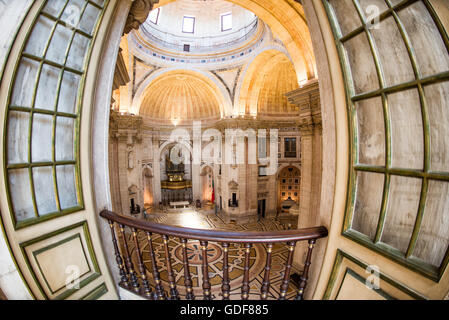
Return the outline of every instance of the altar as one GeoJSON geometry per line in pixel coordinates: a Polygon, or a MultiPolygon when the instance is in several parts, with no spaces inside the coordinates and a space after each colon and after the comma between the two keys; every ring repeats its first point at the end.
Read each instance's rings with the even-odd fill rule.
{"type": "Polygon", "coordinates": [[[188,208],[190,203],[187,201],[178,201],[176,202],[171,202],[169,203],[171,208],[175,209],[180,208],[188,208]]]}

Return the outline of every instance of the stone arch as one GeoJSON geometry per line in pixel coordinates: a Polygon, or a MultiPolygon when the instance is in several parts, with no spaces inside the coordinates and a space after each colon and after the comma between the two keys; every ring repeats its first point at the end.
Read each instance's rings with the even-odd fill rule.
{"type": "Polygon", "coordinates": [[[250,114],[248,115],[259,116],[264,114],[277,115],[281,116],[291,114],[296,114],[296,109],[287,99],[285,94],[298,88],[298,84],[296,74],[290,59],[284,52],[276,49],[267,49],[255,57],[253,61],[248,65],[244,75],[240,89],[238,100],[236,102],[239,115],[250,114]]]}
{"type": "Polygon", "coordinates": [[[282,202],[290,198],[292,200],[299,203],[300,199],[300,186],[301,172],[300,168],[296,165],[286,164],[288,165],[284,165],[282,169],[278,170],[277,177],[278,194],[277,201],[279,207],[282,202]],[[288,172],[291,167],[294,174],[291,177],[288,172]],[[283,182],[284,179],[287,182],[283,182]],[[293,179],[295,181],[289,181],[293,179]]]}
{"type": "Polygon", "coordinates": [[[209,88],[210,92],[218,103],[221,117],[232,114],[232,103],[231,98],[223,83],[216,78],[211,72],[207,72],[196,68],[185,68],[181,69],[177,67],[172,67],[170,68],[165,68],[157,70],[153,73],[140,84],[133,99],[130,112],[134,114],[139,114],[144,99],[149,94],[148,90],[154,82],[163,80],[164,78],[179,74],[184,74],[200,81],[209,88]]]}
{"type": "Polygon", "coordinates": [[[257,50],[254,54],[254,55],[243,67],[237,80],[237,85],[235,90],[234,103],[235,110],[234,112],[235,114],[239,114],[239,105],[240,93],[242,89],[243,81],[246,77],[246,75],[254,60],[256,60],[259,55],[266,51],[271,50],[275,50],[281,52],[282,52],[292,61],[292,65],[293,63],[289,54],[285,47],[275,43],[276,44],[269,45],[257,50]]]}
{"type": "Polygon", "coordinates": [[[177,144],[181,145],[179,146],[190,153],[190,157],[189,159],[191,163],[192,158],[192,152],[193,152],[191,144],[184,141],[173,141],[167,140],[159,147],[158,152],[157,152],[155,157],[160,161],[162,160],[161,157],[162,153],[168,148],[177,144]]]}
{"type": "Polygon", "coordinates": [[[294,167],[300,171],[301,171],[301,168],[299,164],[293,163],[284,163],[279,166],[276,172],[276,179],[278,178],[281,171],[288,167],[294,167]]]}

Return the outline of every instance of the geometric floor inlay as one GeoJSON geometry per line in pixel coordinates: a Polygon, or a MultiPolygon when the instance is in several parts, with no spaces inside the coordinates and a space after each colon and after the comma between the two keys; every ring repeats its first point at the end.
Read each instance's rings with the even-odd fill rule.
{"type": "MultiPolygon", "coordinates": [[[[257,223],[233,225],[226,224],[214,214],[202,214],[195,211],[196,219],[202,219],[202,223],[209,225],[211,229],[245,231],[261,231],[282,230],[282,226],[273,219],[263,219],[257,223]]],[[[236,244],[230,244],[228,253],[229,273],[231,292],[230,299],[241,299],[241,292],[244,268],[244,260],[245,250],[244,245],[236,244]]],[[[264,271],[266,259],[266,248],[264,244],[253,244],[250,253],[250,299],[258,299],[264,276],[264,271]]],[[[208,270],[213,299],[221,299],[222,272],[223,262],[223,250],[220,243],[208,242],[208,270]]],[[[283,276],[288,250],[286,244],[274,244],[272,254],[272,262],[270,274],[271,285],[268,299],[278,299],[280,292],[280,287],[283,276]]],[[[189,267],[194,289],[194,294],[198,299],[202,299],[202,282],[203,276],[201,247],[198,240],[189,240],[187,244],[187,253],[189,261],[189,267]]],[[[168,244],[177,287],[181,298],[185,297],[186,289],[184,285],[183,256],[182,244],[179,238],[170,237],[168,244]]],[[[165,289],[168,290],[168,281],[164,247],[162,237],[158,235],[153,235],[153,246],[160,276],[165,289]]],[[[143,259],[148,272],[147,275],[153,285],[152,276],[152,266],[146,236],[140,232],[138,237],[143,259]]],[[[133,262],[136,267],[137,257],[130,237],[128,243],[131,253],[133,262]]],[[[290,282],[287,299],[295,296],[297,288],[290,282]]],[[[174,216],[162,219],[164,224],[171,219],[176,220],[174,216]]]]}

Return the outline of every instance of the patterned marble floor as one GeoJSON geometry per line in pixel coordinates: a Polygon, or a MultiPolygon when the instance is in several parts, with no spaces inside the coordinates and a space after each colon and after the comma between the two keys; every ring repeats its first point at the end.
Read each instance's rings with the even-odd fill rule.
{"type": "MultiPolygon", "coordinates": [[[[227,224],[218,216],[213,213],[199,212],[193,209],[186,209],[176,213],[159,212],[150,216],[148,220],[164,224],[194,228],[206,229],[242,231],[266,231],[283,230],[282,226],[275,219],[262,219],[258,222],[246,224],[227,224]]],[[[266,257],[266,247],[262,244],[254,244],[251,250],[250,257],[250,299],[259,299],[263,280],[266,257]]],[[[244,258],[244,247],[238,244],[232,244],[229,249],[229,268],[231,291],[231,299],[241,299],[241,292],[243,276],[244,258]]],[[[208,249],[209,275],[213,299],[221,299],[221,291],[223,259],[223,252],[220,243],[209,242],[208,249]]],[[[271,285],[268,299],[278,299],[280,292],[280,287],[283,276],[288,250],[285,244],[277,244],[273,246],[272,259],[272,266],[270,274],[271,285]]],[[[202,259],[199,241],[189,240],[187,247],[191,277],[193,282],[195,296],[202,300],[202,259]]],[[[172,267],[174,271],[176,282],[181,298],[185,297],[184,275],[182,259],[182,246],[178,238],[170,238],[168,243],[172,260],[172,267]]],[[[158,268],[165,289],[168,289],[168,281],[163,242],[160,236],[154,234],[153,243],[158,268]]],[[[139,236],[139,243],[148,275],[151,279],[152,265],[150,259],[148,244],[145,236],[142,232],[139,236]]],[[[296,286],[291,282],[286,298],[293,298],[296,294],[296,286]]],[[[138,262],[131,238],[129,242],[134,263],[138,262]]]]}

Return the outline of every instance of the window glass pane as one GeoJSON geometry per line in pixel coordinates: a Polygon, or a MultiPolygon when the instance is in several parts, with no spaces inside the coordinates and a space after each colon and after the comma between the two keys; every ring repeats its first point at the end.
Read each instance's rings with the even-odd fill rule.
{"type": "Polygon", "coordinates": [[[54,188],[53,171],[52,167],[37,167],[32,170],[33,174],[34,186],[36,198],[36,202],[38,210],[39,215],[41,216],[49,213],[53,213],[57,211],[55,195],[54,188]]]}
{"type": "Polygon", "coordinates": [[[184,16],[183,18],[183,22],[182,31],[185,33],[194,33],[195,18],[194,17],[184,16]]]}
{"type": "Polygon", "coordinates": [[[57,0],[48,0],[43,10],[45,12],[51,15],[56,18],[61,14],[61,12],[65,5],[65,1],[57,0]]]}
{"type": "Polygon", "coordinates": [[[71,68],[82,71],[89,43],[89,39],[82,35],[77,33],[75,36],[72,44],[70,50],[66,65],[71,68]]]}
{"type": "Polygon", "coordinates": [[[63,65],[67,50],[72,37],[73,31],[70,29],[58,24],[56,28],[55,32],[52,38],[46,57],[49,60],[63,65]]]}
{"type": "Polygon", "coordinates": [[[430,166],[431,170],[449,172],[449,93],[449,82],[442,82],[424,87],[424,90],[427,103],[427,108],[429,116],[430,130],[430,166]]]}
{"type": "Polygon", "coordinates": [[[10,111],[8,115],[8,131],[7,146],[8,164],[20,163],[24,163],[28,162],[28,152],[29,122],[30,114],[24,112],[10,111]]]}
{"type": "Polygon", "coordinates": [[[74,148],[75,120],[71,118],[57,117],[56,126],[55,149],[55,153],[56,161],[61,161],[74,160],[74,148]]]}
{"type": "Polygon", "coordinates": [[[381,239],[381,241],[405,253],[409,244],[417,215],[421,190],[422,180],[417,178],[404,177],[400,176],[391,176],[388,204],[383,232],[381,239]]]}
{"type": "Polygon", "coordinates": [[[389,17],[379,22],[375,27],[374,26],[371,30],[380,60],[386,86],[390,86],[405,82],[414,80],[415,76],[409,56],[406,47],[396,23],[393,17],[389,17]]]}
{"type": "Polygon", "coordinates": [[[98,18],[100,13],[100,10],[92,5],[88,4],[81,20],[79,24],[79,29],[89,34],[92,34],[94,28],[97,23],[98,18]]]}
{"type": "Polygon", "coordinates": [[[265,137],[258,139],[258,153],[259,159],[266,158],[267,156],[267,141],[265,137]]]}
{"type": "Polygon", "coordinates": [[[42,109],[53,110],[55,109],[56,97],[57,92],[60,73],[60,69],[49,65],[45,64],[42,69],[39,81],[36,98],[35,104],[35,108],[42,109]]]}
{"type": "Polygon", "coordinates": [[[30,88],[34,88],[37,76],[39,65],[36,61],[26,58],[22,58],[20,65],[18,69],[15,81],[11,100],[11,104],[15,106],[30,107],[32,106],[33,90],[30,90],[30,88]]]}
{"type": "Polygon", "coordinates": [[[385,127],[382,100],[379,96],[371,99],[363,100],[355,103],[357,118],[357,123],[358,135],[357,135],[359,163],[380,166],[385,166],[385,127]]]}
{"type": "Polygon", "coordinates": [[[392,139],[391,143],[392,151],[392,166],[399,168],[423,169],[424,161],[424,146],[423,129],[421,108],[419,95],[417,89],[413,89],[388,95],[388,102],[391,121],[391,133],[392,139]]]}
{"type": "Polygon", "coordinates": [[[354,206],[354,211],[353,215],[352,228],[353,229],[366,235],[373,241],[375,237],[382,203],[384,180],[384,175],[382,174],[366,172],[357,172],[356,193],[356,198],[354,206]]]}
{"type": "Polygon", "coordinates": [[[438,29],[428,11],[425,5],[422,1],[418,1],[397,12],[406,30],[417,58],[420,72],[421,72],[422,76],[428,76],[445,71],[449,71],[449,57],[448,53],[438,29]]]}
{"type": "Polygon", "coordinates": [[[72,114],[76,112],[76,99],[78,94],[78,90],[80,81],[80,76],[70,72],[65,71],[63,77],[60,92],[58,103],[58,112],[72,113],[72,114]]]}
{"type": "Polygon", "coordinates": [[[48,42],[50,37],[51,31],[55,23],[55,22],[41,15],[37,20],[36,24],[31,33],[31,35],[27,43],[25,48],[25,52],[33,55],[39,57],[43,57],[44,51],[48,42]]]}
{"type": "Polygon", "coordinates": [[[287,157],[296,157],[296,138],[285,138],[284,143],[284,156],[287,157]]]}
{"type": "Polygon", "coordinates": [[[448,232],[449,228],[449,183],[444,181],[433,181],[429,181],[426,204],[421,227],[413,255],[436,267],[440,267],[441,264],[449,244],[449,236],[448,232]]]}
{"type": "Polygon", "coordinates": [[[30,179],[29,175],[29,171],[26,167],[25,169],[21,169],[9,170],[8,174],[9,180],[10,194],[14,212],[17,221],[23,221],[35,217],[35,213],[32,200],[31,193],[30,179]]]}
{"type": "Polygon", "coordinates": [[[384,0],[358,0],[362,10],[361,10],[364,17],[365,21],[369,21],[374,18],[378,17],[381,13],[387,10],[388,10],[388,6],[386,4],[384,0]]]}
{"type": "Polygon", "coordinates": [[[377,73],[373,57],[367,37],[365,33],[361,33],[344,43],[344,47],[346,51],[346,55],[350,68],[353,83],[352,83],[355,93],[358,94],[375,90],[379,88],[379,85],[377,73]]]}
{"type": "Polygon", "coordinates": [[[58,191],[60,201],[61,209],[65,209],[74,207],[78,205],[78,201],[76,188],[75,171],[75,165],[66,165],[64,166],[56,166],[57,178],[58,191]]]}
{"type": "Polygon", "coordinates": [[[228,14],[223,14],[221,17],[221,30],[223,31],[227,31],[232,29],[232,14],[230,13],[226,13],[228,14]]]}
{"type": "Polygon", "coordinates": [[[154,24],[158,24],[160,9],[161,8],[157,8],[157,9],[152,10],[149,15],[149,20],[154,24]]]}
{"type": "Polygon", "coordinates": [[[355,7],[352,1],[332,0],[328,0],[331,5],[339,23],[339,26],[341,30],[342,35],[345,35],[350,32],[361,26],[361,22],[359,16],[355,7]]]}
{"type": "Polygon", "coordinates": [[[70,0],[63,13],[61,17],[61,20],[65,22],[70,26],[74,28],[78,27],[82,12],[83,8],[85,4],[85,0],[70,0]]]}
{"type": "Polygon", "coordinates": [[[32,162],[41,162],[52,161],[52,142],[53,120],[53,116],[49,115],[41,114],[34,114],[33,118],[32,131],[32,162]]]}

